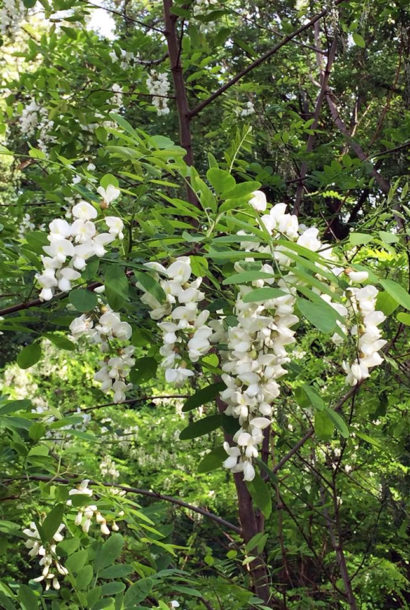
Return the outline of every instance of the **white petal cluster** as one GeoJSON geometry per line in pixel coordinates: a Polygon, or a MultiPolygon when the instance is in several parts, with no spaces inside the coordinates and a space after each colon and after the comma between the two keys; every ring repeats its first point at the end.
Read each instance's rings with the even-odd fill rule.
{"type": "Polygon", "coordinates": [[[20,119],[20,128],[23,134],[28,137],[32,137],[38,131],[37,142],[38,148],[44,152],[47,153],[49,145],[56,141],[56,137],[50,134],[50,132],[54,127],[54,121],[49,118],[47,109],[39,104],[33,99],[23,110],[20,119]]]}
{"type": "MultiPolygon", "coordinates": [[[[63,219],[54,219],[49,225],[48,239],[50,244],[42,248],[47,256],[42,256],[43,269],[41,273],[36,274],[36,278],[42,289],[39,296],[43,301],[51,300],[56,289],[65,292],[70,290],[72,283],[81,277],[81,271],[85,268],[87,260],[93,256],[102,257],[106,252],[105,247],[117,238],[122,239],[123,235],[123,223],[121,219],[113,216],[104,218],[108,228],[108,232],[99,233],[94,221],[98,216],[96,208],[86,201],[80,201],[71,209],[73,220],[72,224],[63,219]]],[[[108,192],[109,186],[104,193],[111,201],[120,193],[118,189],[108,192]]]]}
{"type": "Polygon", "coordinates": [[[115,83],[112,86],[113,95],[111,99],[111,103],[116,106],[118,107],[122,107],[123,105],[123,90],[121,86],[115,83]]]}
{"type": "Polygon", "coordinates": [[[108,454],[100,463],[99,467],[102,475],[111,477],[113,479],[119,479],[120,473],[117,468],[115,463],[108,454]]]}
{"type": "MultiPolygon", "coordinates": [[[[255,475],[252,459],[258,456],[258,446],[263,442],[263,430],[271,425],[272,403],[280,394],[280,387],[277,380],[288,371],[283,367],[290,359],[285,347],[295,342],[294,331],[291,327],[298,322],[298,317],[293,314],[295,298],[288,288],[282,279],[277,285],[287,294],[260,304],[256,303],[244,303],[243,298],[252,288],[240,286],[234,313],[238,321],[237,325],[227,330],[227,349],[222,367],[223,371],[222,379],[227,387],[220,394],[227,406],[225,413],[238,419],[241,426],[233,438],[237,446],[231,447],[227,443],[223,444],[229,456],[223,465],[235,472],[243,472],[244,479],[251,481],[255,475]]],[[[273,276],[273,268],[269,269],[273,276]]]]}
{"type": "Polygon", "coordinates": [[[261,212],[266,210],[267,204],[267,202],[265,194],[261,191],[257,190],[252,193],[252,196],[250,200],[249,199],[249,204],[256,210],[261,212]]]}
{"type": "MultiPolygon", "coordinates": [[[[75,520],[75,525],[81,526],[84,533],[88,533],[93,521],[94,517],[96,522],[100,527],[100,530],[103,535],[110,535],[111,532],[107,524],[107,522],[95,504],[91,504],[89,505],[80,507],[75,520]]],[[[69,496],[78,495],[85,495],[90,497],[94,496],[92,490],[88,488],[88,480],[83,480],[78,488],[71,489],[69,492],[69,496]]],[[[118,531],[118,526],[114,521],[110,528],[114,531],[118,531]]],[[[67,504],[71,505],[72,501],[68,499],[67,504]]]]}
{"type": "MultiPolygon", "coordinates": [[[[382,358],[378,352],[386,344],[385,340],[381,339],[381,332],[378,327],[385,319],[385,315],[380,311],[376,311],[376,302],[378,291],[376,287],[372,285],[368,285],[362,288],[358,288],[354,287],[350,288],[352,305],[355,312],[359,317],[359,321],[351,330],[351,334],[357,337],[357,356],[354,362],[351,364],[344,362],[343,367],[347,374],[346,382],[353,386],[360,381],[369,377],[369,369],[381,364],[382,358]]],[[[352,271],[349,274],[350,279],[354,281],[362,281],[367,278],[361,276],[362,279],[352,278],[352,271]]]]}
{"type": "Polygon", "coordinates": [[[18,28],[26,13],[25,6],[21,0],[3,0],[3,5],[0,11],[0,34],[3,36],[10,36],[17,31],[18,28]]]}
{"type": "Polygon", "coordinates": [[[147,89],[152,96],[152,103],[155,107],[158,115],[165,115],[169,113],[168,100],[168,94],[170,86],[166,72],[160,73],[152,69],[146,81],[147,89]]]}
{"type": "Polygon", "coordinates": [[[210,341],[213,331],[206,323],[210,315],[208,310],[200,310],[198,305],[204,298],[204,293],[199,290],[203,278],[197,278],[190,282],[192,271],[189,257],[180,257],[167,268],[157,263],[147,263],[146,266],[165,277],[158,281],[166,296],[166,304],[159,303],[151,293],[146,292],[140,299],[151,308],[150,315],[154,320],[163,320],[157,324],[162,332],[162,346],[160,350],[166,381],[180,387],[195,373],[187,368],[184,356],[194,363],[209,352],[211,346],[210,341]]]}
{"type": "Polygon", "coordinates": [[[23,532],[27,537],[25,544],[26,548],[30,548],[29,555],[32,558],[39,556],[39,564],[42,569],[41,575],[33,580],[37,582],[45,581],[47,591],[51,586],[56,590],[60,589],[59,577],[68,575],[68,571],[60,562],[60,558],[57,554],[55,545],[63,540],[63,534],[61,533],[65,526],[64,524],[60,524],[50,543],[43,546],[36,524],[31,522],[29,528],[24,529],[23,532]]]}
{"type": "Polygon", "coordinates": [[[101,383],[101,390],[105,392],[113,392],[113,402],[118,403],[123,402],[126,396],[125,392],[133,386],[127,380],[130,370],[135,363],[133,356],[135,349],[133,345],[117,346],[118,342],[127,342],[131,338],[132,330],[130,324],[121,320],[120,314],[114,311],[108,306],[103,306],[101,316],[83,314],[72,321],[69,328],[75,341],[83,335],[92,343],[98,344],[102,352],[107,353],[106,357],[99,363],[101,368],[94,374],[94,379],[101,383]]]}
{"type": "Polygon", "coordinates": [[[241,117],[245,117],[251,115],[255,113],[255,109],[254,105],[252,101],[248,101],[244,107],[240,110],[240,115],[241,117]]]}
{"type": "Polygon", "coordinates": [[[24,214],[18,228],[18,235],[20,239],[24,238],[25,233],[28,232],[33,231],[35,228],[35,224],[32,222],[30,214],[26,213],[27,214],[24,214]]]}

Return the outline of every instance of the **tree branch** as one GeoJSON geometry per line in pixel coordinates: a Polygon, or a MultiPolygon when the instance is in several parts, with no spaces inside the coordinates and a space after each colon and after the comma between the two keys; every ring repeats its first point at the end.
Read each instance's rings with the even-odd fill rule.
{"type": "MultiPolygon", "coordinates": [[[[181,62],[181,45],[177,33],[176,24],[178,17],[171,12],[173,4],[172,0],[163,0],[163,5],[165,25],[165,35],[167,42],[170,65],[173,79],[179,123],[180,144],[186,150],[186,154],[184,158],[188,166],[193,166],[193,157],[192,140],[190,124],[191,118],[181,62]]],[[[199,205],[195,194],[188,182],[187,191],[187,197],[188,201],[198,207],[199,205]]]]}
{"type": "MultiPolygon", "coordinates": [[[[126,492],[166,501],[190,510],[199,514],[216,522],[220,525],[240,534],[242,529],[217,515],[199,507],[195,506],[173,497],[149,490],[143,489],[107,482],[100,482],[93,480],[89,480],[89,485],[102,485],[108,488],[115,488],[126,492]]],[[[45,475],[29,475],[22,477],[7,478],[2,481],[8,483],[18,480],[24,480],[50,482],[55,482],[65,484],[73,484],[74,480],[79,480],[78,476],[73,475],[69,478],[59,477],[60,476],[53,477],[45,475]]]]}

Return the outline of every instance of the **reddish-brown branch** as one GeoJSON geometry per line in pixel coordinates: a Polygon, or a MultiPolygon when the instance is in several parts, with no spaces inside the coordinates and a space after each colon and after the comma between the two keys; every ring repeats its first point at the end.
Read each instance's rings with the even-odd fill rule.
{"type": "MultiPolygon", "coordinates": [[[[260,519],[258,511],[254,507],[252,498],[243,479],[243,473],[235,473],[234,480],[238,499],[239,511],[239,518],[241,525],[241,534],[245,543],[249,542],[255,535],[263,531],[264,521],[260,519]]],[[[262,553],[257,554],[254,550],[250,552],[255,558],[249,564],[249,569],[254,592],[268,605],[270,598],[268,573],[266,563],[262,553]]],[[[219,412],[222,413],[226,410],[226,404],[220,398],[216,398],[216,402],[219,412]]],[[[231,444],[232,440],[231,435],[225,433],[225,440],[231,444]]]]}
{"type": "MultiPolygon", "coordinates": [[[[231,79],[216,91],[190,111],[189,115],[191,119],[198,114],[207,106],[246,75],[271,57],[284,46],[300,34],[311,27],[328,13],[328,9],[323,9],[323,10],[306,23],[290,34],[285,37],[271,49],[237,74],[231,79]]],[[[333,6],[337,6],[347,0],[336,0],[333,6]]]]}
{"type": "MultiPolygon", "coordinates": [[[[109,482],[101,482],[90,480],[88,482],[89,485],[101,485],[108,488],[115,488],[126,492],[166,501],[171,503],[193,511],[216,522],[220,525],[229,529],[237,533],[241,532],[240,528],[219,516],[199,507],[195,506],[173,497],[149,490],[122,485],[109,482]]],[[[22,477],[14,477],[3,479],[4,484],[19,480],[25,480],[51,482],[55,482],[65,484],[73,484],[73,481],[78,480],[79,476],[73,476],[66,478],[57,476],[53,477],[46,475],[29,475],[22,477]]]]}

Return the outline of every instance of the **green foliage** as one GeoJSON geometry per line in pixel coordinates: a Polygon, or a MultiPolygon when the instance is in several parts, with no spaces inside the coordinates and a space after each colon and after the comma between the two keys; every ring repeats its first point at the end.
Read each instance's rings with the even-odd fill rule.
{"type": "Polygon", "coordinates": [[[405,56],[408,9],[403,2],[341,3],[314,29],[310,27],[239,79],[235,77],[325,6],[319,3],[257,1],[251,9],[231,0],[222,3],[173,1],[182,71],[189,106],[194,166],[185,157],[186,138],[177,143],[180,93],[169,89],[168,113],[158,114],[147,80],[153,69],[172,78],[161,3],[131,2],[124,10],[107,7],[113,18],[114,38],[92,31],[87,23],[89,7],[69,0],[42,1],[43,21],[33,0],[23,0],[29,16],[12,36],[5,25],[2,47],[0,118],[0,277],[2,298],[0,364],[0,453],[2,468],[0,487],[0,606],[6,609],[169,608],[173,599],[186,609],[287,607],[292,609],[348,607],[328,519],[335,525],[358,606],[366,610],[408,607],[408,385],[408,185],[409,99],[405,56]],[[222,344],[194,365],[195,375],[179,394],[162,378],[159,328],[141,299],[142,289],[161,307],[167,300],[155,269],[147,269],[145,262],[164,264],[186,255],[205,295],[200,308],[222,312],[224,328],[235,327],[234,300],[238,287],[245,292],[243,302],[261,304],[285,294],[268,283],[281,277],[275,255],[287,256],[297,279],[297,349],[273,406],[273,429],[261,459],[255,460],[256,477],[245,489],[263,531],[241,537],[236,489],[222,463],[228,456],[221,443],[236,434],[239,420],[220,413],[222,344]],[[124,239],[114,241],[101,258],[90,257],[73,289],[39,305],[36,300],[49,221],[63,217],[81,198],[91,202],[101,217],[120,216],[124,222],[124,239]],[[368,271],[370,283],[381,287],[376,307],[386,315],[384,363],[346,398],[343,362],[360,349],[355,340],[340,328],[343,318],[322,296],[346,305],[347,275],[353,270],[368,271]],[[110,357],[97,346],[71,340],[67,331],[72,319],[85,312],[97,324],[96,310],[109,305],[131,324],[136,356],[127,403],[114,405],[93,378],[100,361],[110,357]],[[345,261],[336,278],[328,251],[314,251],[284,238],[273,241],[248,203],[252,193],[262,187],[270,203],[285,201],[308,227],[315,225],[345,261]],[[69,571],[58,589],[35,580],[41,573],[37,555],[30,557],[24,529],[34,522],[44,547],[49,549],[62,521],[64,537],[52,552],[69,571]],[[257,596],[251,570],[255,558],[267,561],[270,602],[257,596]],[[94,520],[89,529],[75,523],[91,504],[107,520],[109,537],[94,520]],[[335,60],[329,74],[328,95],[320,96],[319,84],[334,39],[335,60]],[[97,193],[98,186],[120,188],[121,197],[106,205],[97,193]],[[194,109],[233,77],[236,81],[197,113],[194,109]],[[94,493],[68,494],[87,478],[94,493]],[[222,518],[222,523],[206,516],[207,510],[222,518]],[[35,102],[37,110],[27,118],[28,107],[35,102]],[[256,243],[264,243],[265,251],[252,251],[256,243]]]}

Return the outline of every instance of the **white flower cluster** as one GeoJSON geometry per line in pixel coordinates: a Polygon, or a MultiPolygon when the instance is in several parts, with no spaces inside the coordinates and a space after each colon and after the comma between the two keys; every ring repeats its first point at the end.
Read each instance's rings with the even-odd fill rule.
{"type": "MultiPolygon", "coordinates": [[[[221,392],[221,398],[228,404],[225,413],[238,419],[241,426],[233,438],[237,446],[229,447],[228,443],[223,444],[228,456],[223,465],[235,472],[243,472],[244,480],[253,480],[255,473],[252,460],[259,455],[257,447],[263,442],[263,430],[271,424],[272,403],[280,395],[280,387],[277,380],[287,372],[282,366],[290,360],[285,346],[295,342],[295,331],[290,328],[299,321],[293,313],[295,298],[284,279],[278,282],[278,287],[286,294],[262,303],[245,303],[243,297],[253,289],[248,287],[240,286],[234,313],[237,318],[237,325],[228,329],[227,336],[227,349],[222,366],[224,372],[222,378],[227,388],[221,392]]],[[[274,275],[273,268],[269,265],[263,265],[263,271],[274,275]]],[[[241,270],[239,264],[236,269],[241,270]]]]}
{"type": "Polygon", "coordinates": [[[27,214],[24,214],[18,228],[18,235],[20,239],[23,239],[26,232],[29,232],[34,230],[36,225],[32,222],[30,214],[26,213],[27,214]]]}
{"type": "Polygon", "coordinates": [[[252,101],[248,101],[244,107],[240,110],[239,114],[241,117],[245,117],[251,115],[255,113],[255,109],[254,105],[252,101]]]}
{"type": "Polygon", "coordinates": [[[151,71],[146,82],[147,87],[149,92],[152,96],[152,103],[155,107],[158,115],[165,115],[169,113],[168,100],[167,98],[170,86],[166,72],[162,73],[152,70],[151,71]]]}
{"type": "Polygon", "coordinates": [[[48,149],[48,146],[56,141],[56,136],[50,135],[50,131],[54,128],[54,121],[49,119],[47,108],[41,106],[33,99],[23,110],[20,119],[20,126],[22,133],[28,137],[34,136],[35,132],[38,131],[37,144],[40,150],[47,153],[48,149]]]}
{"type": "Polygon", "coordinates": [[[111,103],[116,106],[118,107],[122,107],[123,105],[123,90],[121,86],[116,83],[112,85],[112,89],[113,95],[111,99],[111,103]]]}
{"type": "Polygon", "coordinates": [[[29,555],[32,559],[36,556],[40,556],[39,564],[42,569],[41,575],[33,580],[36,582],[46,581],[46,591],[52,586],[56,590],[60,589],[59,575],[64,576],[68,574],[68,570],[60,563],[60,558],[56,552],[56,544],[63,540],[62,530],[66,527],[64,524],[60,524],[50,543],[46,545],[43,545],[38,529],[35,523],[31,522],[29,528],[24,529],[23,532],[28,538],[25,543],[26,548],[30,549],[29,555]]]}
{"type": "MultiPolygon", "coordinates": [[[[163,344],[160,351],[163,358],[162,365],[165,370],[166,381],[179,387],[190,377],[194,375],[193,371],[187,368],[181,352],[186,353],[190,361],[195,363],[210,350],[210,338],[213,332],[206,323],[210,314],[208,310],[199,311],[198,304],[205,296],[199,289],[202,282],[202,277],[189,282],[192,272],[189,257],[180,257],[167,268],[157,263],[147,263],[146,266],[167,278],[158,281],[166,296],[166,303],[161,305],[152,294],[146,291],[141,300],[151,308],[150,316],[155,320],[165,319],[158,324],[163,333],[163,344]]],[[[145,289],[139,284],[140,289],[145,289]]]]}
{"type": "MultiPolygon", "coordinates": [[[[362,288],[350,288],[352,305],[356,314],[360,316],[360,322],[352,327],[351,334],[358,338],[357,347],[358,354],[354,362],[350,364],[343,362],[343,367],[347,374],[346,382],[353,386],[360,381],[369,377],[369,369],[382,363],[382,359],[378,351],[386,344],[385,340],[381,339],[381,332],[378,326],[385,320],[385,316],[381,311],[377,311],[375,307],[378,291],[376,287],[372,285],[368,285],[362,288]]],[[[351,279],[352,274],[350,271],[349,275],[351,279]]]]}
{"type": "MultiPolygon", "coordinates": [[[[61,563],[56,550],[56,545],[64,539],[62,531],[65,527],[64,523],[60,524],[53,536],[51,542],[45,545],[41,542],[41,537],[36,524],[32,521],[28,527],[22,531],[27,537],[25,544],[26,548],[30,548],[29,555],[32,558],[40,556],[39,564],[42,569],[41,575],[33,580],[37,582],[45,581],[47,591],[51,586],[56,590],[60,590],[59,576],[66,576],[69,572],[61,563]]],[[[106,518],[101,513],[95,504],[80,507],[77,514],[74,522],[76,526],[81,526],[82,530],[87,534],[91,526],[93,518],[100,527],[100,530],[103,535],[110,535],[111,531],[120,531],[117,523],[113,520],[108,527],[106,518]]],[[[93,492],[88,487],[89,480],[83,480],[79,486],[69,491],[69,496],[79,495],[93,497],[93,492]]],[[[72,507],[72,498],[67,500],[66,505],[72,507]]],[[[120,511],[117,516],[122,517],[124,512],[120,511]]]]}
{"type": "MultiPolygon", "coordinates": [[[[79,278],[86,265],[86,261],[93,256],[101,257],[106,253],[105,246],[117,238],[122,239],[123,223],[120,218],[113,216],[104,216],[104,221],[108,228],[108,232],[98,233],[96,225],[93,220],[97,218],[97,209],[86,201],[81,201],[72,207],[72,214],[74,221],[70,223],[63,219],[54,219],[49,225],[48,238],[50,245],[42,247],[47,256],[42,256],[43,269],[42,273],[36,274],[36,278],[42,289],[39,296],[43,300],[51,300],[57,288],[65,292],[71,290],[71,283],[79,278]]],[[[100,187],[98,191],[103,197],[103,203],[105,207],[119,194],[119,190],[115,188],[115,197],[110,193],[100,187]]]]}
{"type": "MultiPolygon", "coordinates": [[[[82,336],[86,336],[91,343],[98,344],[102,352],[107,352],[113,347],[110,343],[114,340],[119,341],[128,341],[132,334],[132,328],[127,322],[121,321],[120,314],[112,310],[109,306],[105,305],[99,318],[95,320],[96,316],[83,314],[71,322],[70,330],[75,340],[82,336]]],[[[133,357],[135,349],[131,344],[125,347],[121,346],[115,350],[115,355],[108,355],[99,363],[102,368],[94,374],[94,379],[101,383],[101,390],[105,392],[110,391],[114,392],[113,400],[116,404],[125,400],[125,392],[133,386],[125,381],[135,361],[133,357]]]]}
{"type": "Polygon", "coordinates": [[[112,62],[115,63],[120,62],[120,69],[127,70],[130,66],[134,58],[133,53],[125,50],[126,49],[119,49],[119,56],[114,49],[110,51],[109,55],[112,62]]]}
{"type": "Polygon", "coordinates": [[[99,467],[102,475],[105,476],[109,476],[113,479],[119,479],[120,473],[117,468],[115,463],[108,454],[100,463],[99,467]]]}
{"type": "MultiPolygon", "coordinates": [[[[297,300],[297,290],[309,289],[334,309],[338,315],[337,322],[341,336],[348,334],[358,337],[358,360],[351,365],[344,364],[349,384],[369,375],[369,369],[382,361],[377,351],[385,344],[377,327],[384,319],[384,314],[375,310],[377,290],[373,285],[362,288],[350,287],[344,295],[346,303],[334,302],[331,296],[301,279],[295,264],[295,255],[291,247],[286,247],[285,239],[314,252],[320,252],[321,260],[316,261],[317,277],[323,282],[330,270],[336,279],[344,271],[352,284],[367,280],[366,272],[346,270],[336,266],[337,260],[329,246],[321,243],[318,228],[299,225],[297,216],[286,213],[286,204],[277,204],[260,217],[261,228],[266,229],[273,239],[281,239],[282,243],[273,245],[247,240],[247,235],[243,234],[242,249],[250,253],[243,262],[235,263],[235,270],[239,273],[258,263],[252,256],[252,250],[272,257],[272,264],[264,264],[258,268],[266,277],[253,281],[251,286],[239,285],[233,314],[235,321],[234,325],[217,312],[217,319],[209,321],[209,310],[200,311],[198,305],[205,295],[199,291],[201,277],[190,282],[191,270],[189,257],[180,257],[167,268],[157,263],[147,263],[147,267],[156,272],[159,283],[167,298],[163,305],[147,290],[141,300],[151,308],[150,314],[164,334],[161,350],[167,381],[180,386],[194,373],[186,362],[195,363],[208,352],[212,343],[219,344],[223,380],[226,386],[219,396],[227,405],[225,413],[239,420],[240,428],[233,437],[234,446],[223,444],[228,456],[223,465],[235,472],[242,472],[245,480],[252,480],[255,475],[253,463],[264,437],[264,430],[271,425],[274,401],[280,396],[279,379],[287,373],[285,366],[290,360],[289,346],[296,343],[294,326],[300,319],[293,313],[297,300]],[[247,301],[246,297],[254,288],[273,287],[280,292],[260,301],[247,301]],[[350,329],[351,317],[355,317],[355,325],[350,329]]],[[[254,209],[262,213],[267,209],[266,196],[260,191],[255,191],[249,203],[254,209]]],[[[339,343],[340,335],[335,332],[334,341],[339,343]]]]}
{"type": "MultiPolygon", "coordinates": [[[[94,517],[96,522],[100,527],[100,530],[103,535],[110,535],[111,532],[108,526],[105,518],[94,503],[89,505],[80,507],[75,519],[75,525],[81,526],[83,532],[88,533],[91,526],[94,517]]],[[[87,487],[90,480],[83,480],[79,486],[69,491],[69,496],[80,495],[85,495],[91,497],[93,496],[93,491],[87,487]]],[[[116,531],[120,530],[117,524],[114,520],[111,524],[111,530],[116,531]]],[[[70,507],[72,504],[72,500],[70,499],[66,502],[70,507]]]]}
{"type": "Polygon", "coordinates": [[[17,31],[18,28],[25,15],[26,11],[24,4],[21,0],[3,0],[3,5],[0,11],[0,34],[3,36],[10,36],[17,31]]]}

